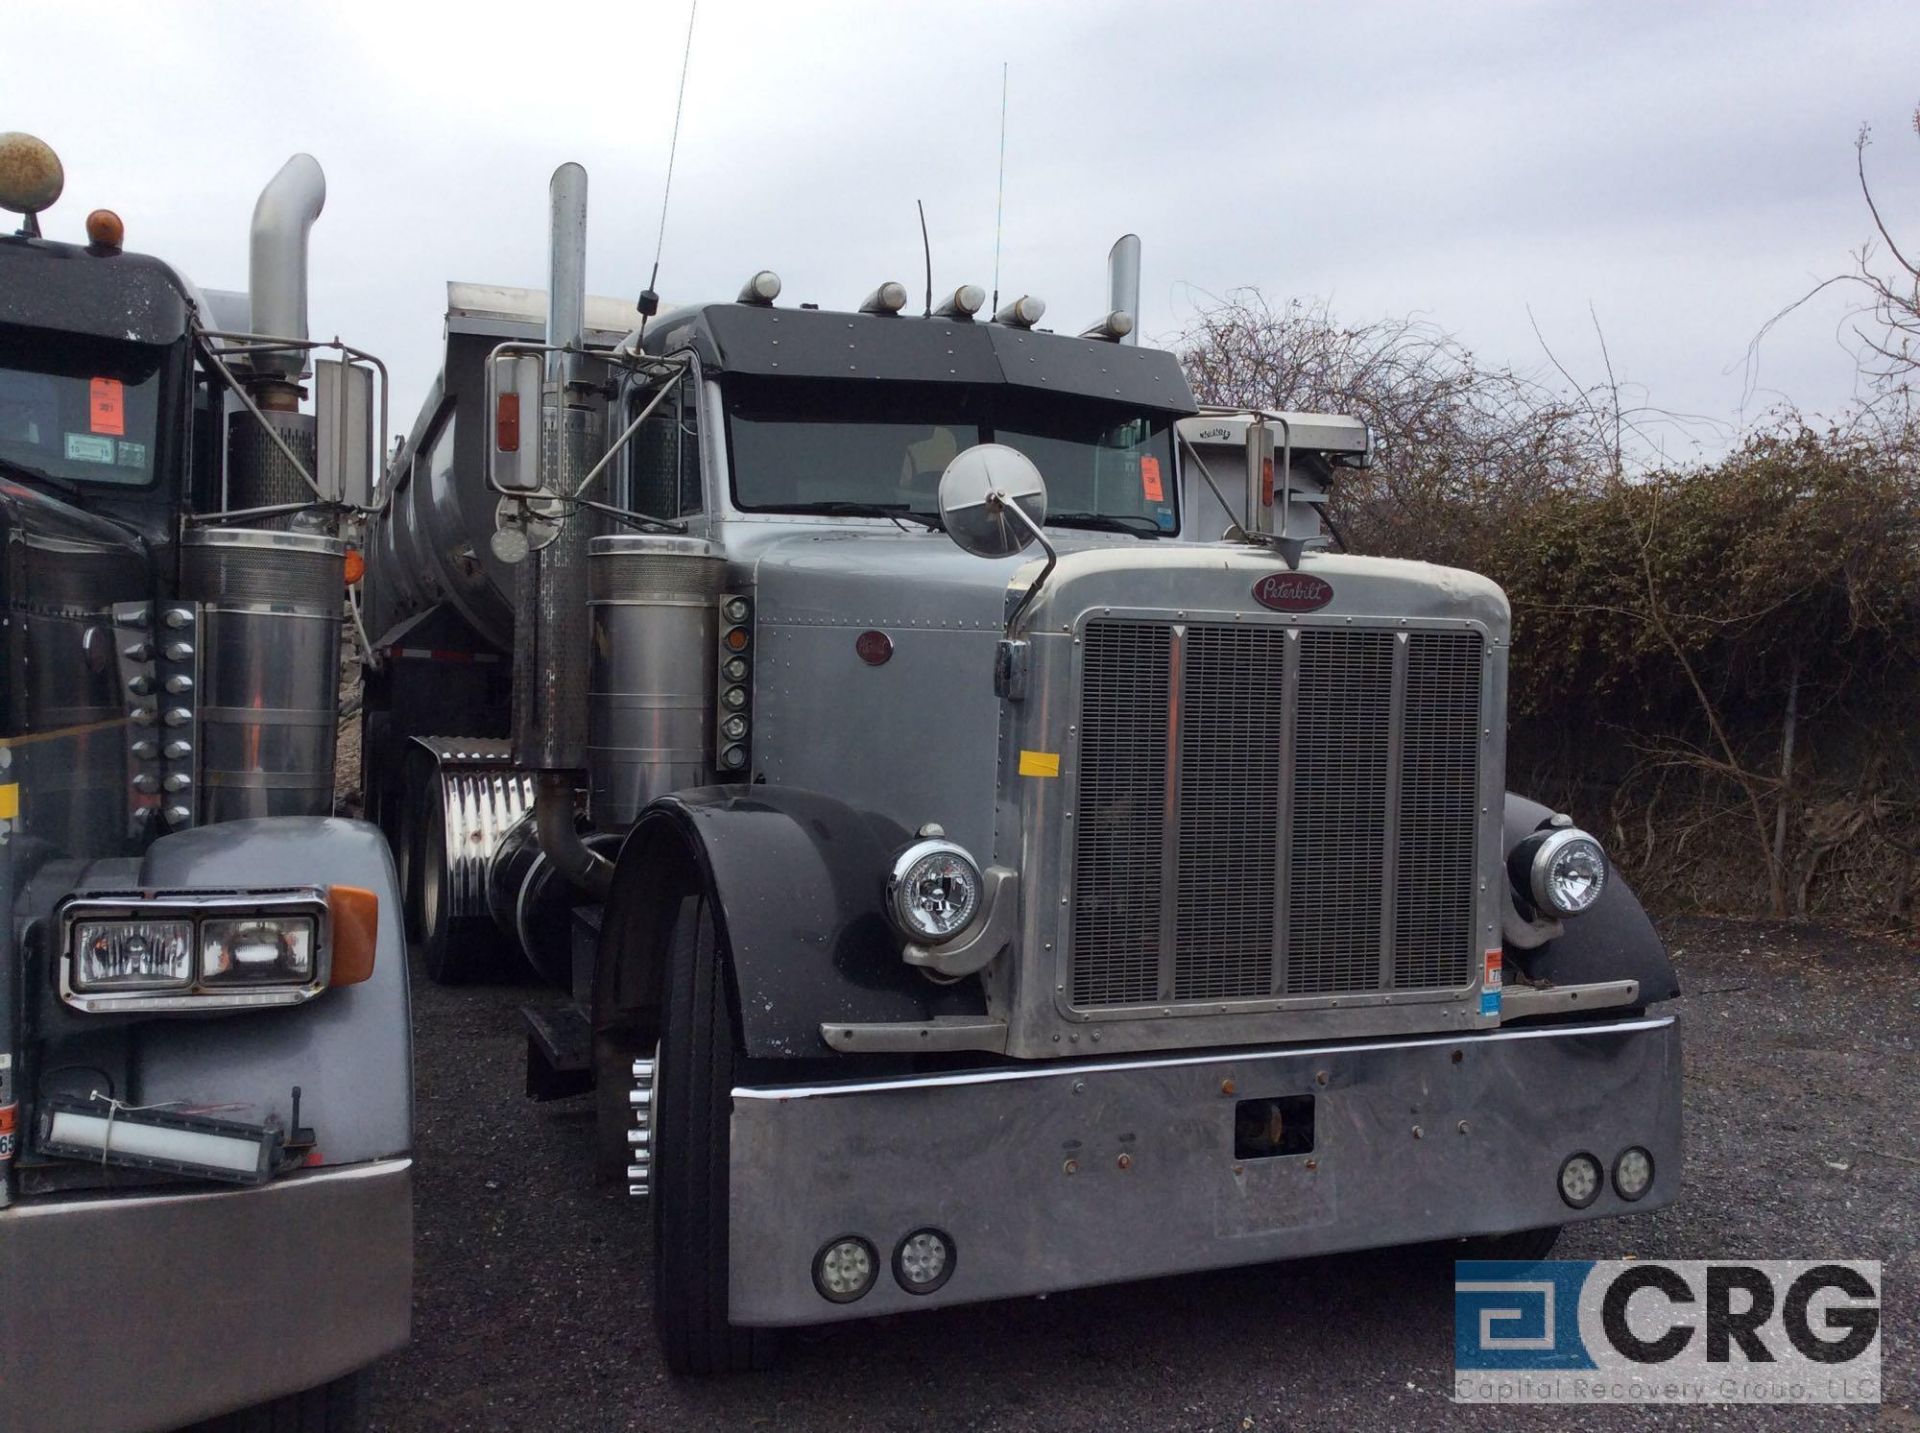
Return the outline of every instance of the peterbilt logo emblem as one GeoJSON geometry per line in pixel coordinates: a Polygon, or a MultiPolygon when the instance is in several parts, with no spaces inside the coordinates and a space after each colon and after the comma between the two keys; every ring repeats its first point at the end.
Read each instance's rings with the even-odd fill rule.
{"type": "Polygon", "coordinates": [[[1252,596],[1258,603],[1272,610],[1287,612],[1307,612],[1322,608],[1332,600],[1334,593],[1331,584],[1317,577],[1296,573],[1275,573],[1261,578],[1253,585],[1252,596]]]}

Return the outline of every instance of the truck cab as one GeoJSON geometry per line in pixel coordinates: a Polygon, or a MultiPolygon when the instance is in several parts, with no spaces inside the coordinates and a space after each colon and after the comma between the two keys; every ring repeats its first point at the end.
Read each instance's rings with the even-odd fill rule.
{"type": "Polygon", "coordinates": [[[334,738],[354,434],[371,454],[372,418],[343,357],[319,385],[338,404],[324,416],[300,408],[314,350],[304,330],[304,237],[325,191],[316,163],[301,155],[264,191],[256,214],[254,296],[204,293],[164,261],[126,250],[120,218],[96,210],[83,245],[42,235],[37,215],[58,197],[63,177],[51,150],[24,135],[3,135],[5,204],[27,215],[19,233],[0,237],[0,588],[6,604],[5,672],[0,672],[0,1250],[0,1427],[102,1431],[169,1427],[246,1408],[314,1428],[349,1429],[365,1417],[365,1366],[406,1341],[411,1293],[411,1079],[405,965],[393,868],[376,828],[332,816],[334,738]]]}

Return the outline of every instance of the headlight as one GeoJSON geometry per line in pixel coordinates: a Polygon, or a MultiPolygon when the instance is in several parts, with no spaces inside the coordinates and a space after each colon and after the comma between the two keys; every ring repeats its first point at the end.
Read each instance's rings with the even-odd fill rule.
{"type": "Polygon", "coordinates": [[[127,920],[81,920],[73,925],[70,946],[73,988],[87,992],[144,991],[188,988],[193,980],[193,924],[186,920],[131,919],[127,920]]]}
{"type": "Polygon", "coordinates": [[[1603,892],[1608,878],[1607,860],[1599,842],[1593,836],[1572,827],[1549,832],[1534,849],[1528,864],[1528,888],[1535,906],[1558,916],[1576,915],[1590,908],[1603,892]]]}
{"type": "Polygon", "coordinates": [[[379,929],[377,894],[357,888],[333,886],[266,891],[212,890],[75,894],[57,910],[60,996],[71,1006],[90,1012],[204,1011],[221,1007],[254,1007],[301,1003],[332,985],[353,984],[371,976],[379,929]]]}
{"type": "Polygon", "coordinates": [[[301,985],[312,979],[314,973],[315,920],[305,916],[250,917],[209,919],[201,924],[201,984],[210,987],[235,987],[271,985],[301,985]]]}
{"type": "Polygon", "coordinates": [[[963,932],[981,907],[982,877],[976,864],[964,849],[945,839],[927,839],[907,847],[896,860],[887,882],[887,907],[896,927],[913,942],[931,945],[947,942],[963,932]]]}

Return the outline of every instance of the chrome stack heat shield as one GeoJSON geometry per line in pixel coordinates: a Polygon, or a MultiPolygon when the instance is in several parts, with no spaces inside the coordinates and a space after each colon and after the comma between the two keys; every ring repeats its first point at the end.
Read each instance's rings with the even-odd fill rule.
{"type": "Polygon", "coordinates": [[[328,537],[289,532],[202,528],[182,537],[182,595],[200,606],[199,675],[194,689],[163,696],[164,740],[193,723],[199,727],[199,810],[202,823],[256,816],[325,815],[332,813],[346,544],[328,537]]]}

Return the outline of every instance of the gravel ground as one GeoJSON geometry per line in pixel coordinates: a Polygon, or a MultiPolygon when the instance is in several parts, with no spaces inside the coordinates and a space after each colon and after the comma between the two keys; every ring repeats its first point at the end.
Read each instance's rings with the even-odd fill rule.
{"type": "Polygon", "coordinates": [[[1180,1429],[1409,1428],[1486,1425],[1920,1429],[1920,960],[1912,950],[1831,931],[1690,920],[1667,927],[1686,989],[1688,1168],[1681,1202],[1651,1215],[1573,1226],[1559,1247],[1566,1258],[1879,1258],[1885,1266],[1883,1408],[1484,1409],[1451,1404],[1451,1265],[1432,1251],[1385,1251],[1195,1276],[846,1325],[800,1334],[771,1374],[691,1384],[668,1377],[653,1349],[645,1217],[619,1190],[593,1186],[588,1176],[591,1117],[584,1100],[536,1106],[523,1100],[520,1005],[542,994],[527,988],[439,989],[416,974],[418,1259],[414,1343],[376,1373],[375,1425],[388,1430],[604,1430],[670,1428],[1180,1429]]]}

